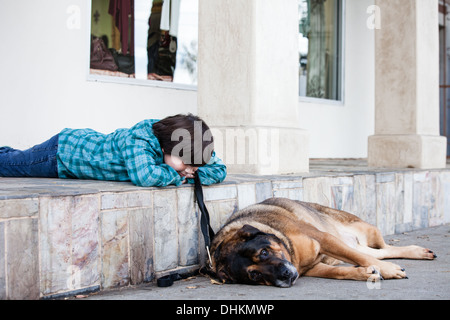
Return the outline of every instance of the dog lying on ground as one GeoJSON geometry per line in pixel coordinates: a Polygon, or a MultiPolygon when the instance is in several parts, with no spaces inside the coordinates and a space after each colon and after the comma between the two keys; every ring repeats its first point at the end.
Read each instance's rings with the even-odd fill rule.
{"type": "Polygon", "coordinates": [[[437,257],[431,250],[416,246],[396,247],[385,244],[380,230],[349,213],[315,204],[280,198],[271,198],[259,204],[250,206],[233,215],[215,236],[211,245],[211,269],[209,273],[225,283],[259,284],[289,287],[295,283],[299,276],[308,276],[338,279],[366,280],[395,279],[406,278],[405,270],[396,264],[380,260],[389,258],[424,259],[432,260],[437,257]],[[346,262],[355,266],[335,266],[342,262],[346,262]]]}

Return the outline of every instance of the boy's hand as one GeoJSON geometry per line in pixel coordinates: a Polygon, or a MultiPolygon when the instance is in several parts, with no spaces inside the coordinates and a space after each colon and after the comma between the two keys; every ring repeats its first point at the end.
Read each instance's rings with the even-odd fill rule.
{"type": "MultiPolygon", "coordinates": [[[[179,157],[173,156],[166,154],[164,154],[164,163],[168,165],[176,171],[180,176],[185,178],[186,179],[193,179],[196,171],[199,168],[188,165],[184,164],[184,163],[179,157]]],[[[185,180],[182,182],[185,183],[185,180]]]]}
{"type": "Polygon", "coordinates": [[[182,184],[183,184],[187,183],[187,179],[194,179],[194,173],[189,173],[185,171],[181,171],[183,172],[178,172],[180,176],[181,176],[183,180],[182,179],[182,184]]]}
{"type": "Polygon", "coordinates": [[[180,171],[177,171],[180,176],[183,177],[193,179],[195,174],[195,171],[198,169],[196,168],[189,167],[184,170],[180,171]]]}

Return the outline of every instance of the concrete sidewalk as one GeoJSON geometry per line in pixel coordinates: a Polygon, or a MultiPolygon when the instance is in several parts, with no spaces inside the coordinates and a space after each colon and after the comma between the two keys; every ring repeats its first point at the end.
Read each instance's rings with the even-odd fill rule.
{"type": "Polygon", "coordinates": [[[300,278],[293,287],[286,289],[262,286],[234,285],[222,285],[212,284],[209,279],[202,276],[198,276],[184,280],[176,281],[173,286],[165,288],[158,288],[155,282],[135,287],[106,291],[83,298],[90,300],[292,300],[311,299],[392,300],[408,300],[412,299],[427,300],[450,300],[450,225],[444,225],[396,235],[386,236],[385,240],[390,244],[398,246],[414,244],[429,248],[437,254],[438,258],[433,261],[391,260],[406,269],[409,279],[395,280],[387,280],[376,283],[370,283],[355,281],[334,280],[304,277],[300,278]]]}

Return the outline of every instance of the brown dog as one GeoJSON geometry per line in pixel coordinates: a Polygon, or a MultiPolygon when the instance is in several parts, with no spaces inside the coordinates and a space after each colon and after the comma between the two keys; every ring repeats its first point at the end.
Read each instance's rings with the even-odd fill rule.
{"type": "Polygon", "coordinates": [[[233,215],[215,237],[211,245],[212,265],[210,272],[225,283],[260,284],[290,287],[301,275],[328,278],[362,280],[395,279],[406,278],[405,270],[393,263],[379,260],[387,258],[426,259],[432,260],[437,257],[431,250],[416,246],[398,247],[389,246],[384,241],[378,229],[349,213],[315,204],[280,198],[271,198],[259,204],[250,206],[233,215]],[[343,261],[356,266],[335,266],[343,261]]]}

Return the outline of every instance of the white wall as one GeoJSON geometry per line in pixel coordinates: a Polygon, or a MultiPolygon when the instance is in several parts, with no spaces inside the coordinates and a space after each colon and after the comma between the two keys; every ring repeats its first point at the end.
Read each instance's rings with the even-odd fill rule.
{"type": "Polygon", "coordinates": [[[345,52],[345,80],[344,105],[322,103],[300,102],[300,127],[310,132],[310,158],[342,158],[351,157],[358,158],[367,157],[368,136],[374,134],[374,103],[375,83],[374,79],[375,67],[374,57],[375,47],[374,30],[367,28],[367,20],[370,16],[367,12],[367,8],[374,3],[374,0],[346,0],[344,48],[345,52]]]}
{"type": "MultiPolygon", "coordinates": [[[[89,57],[89,26],[90,22],[88,0],[14,0],[16,1],[0,1],[0,146],[7,145],[18,148],[26,148],[46,140],[66,127],[79,128],[89,127],[102,132],[110,132],[120,127],[128,127],[146,118],[159,118],[176,113],[197,112],[197,91],[180,90],[143,86],[87,81],[87,69],[89,57]],[[67,26],[74,14],[67,11],[72,6],[79,7],[81,11],[79,28],[72,29],[67,26]]],[[[345,55],[345,103],[339,106],[307,102],[299,102],[300,118],[300,128],[308,130],[310,137],[310,157],[367,157],[367,138],[374,133],[374,31],[367,28],[366,23],[369,16],[366,11],[374,0],[347,0],[346,11],[345,55]]]]}
{"type": "Polygon", "coordinates": [[[122,127],[129,127],[143,119],[152,118],[159,118],[178,113],[197,112],[197,96],[195,91],[169,89],[145,86],[87,81],[89,57],[89,29],[90,21],[88,0],[14,0],[16,1],[0,1],[0,146],[7,145],[17,148],[27,148],[35,144],[45,141],[65,127],[78,128],[91,128],[106,133],[122,127]],[[80,23],[78,28],[72,9],[80,8],[80,23]]]}

